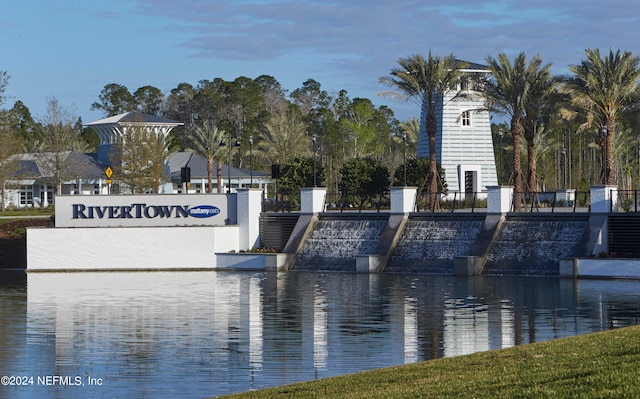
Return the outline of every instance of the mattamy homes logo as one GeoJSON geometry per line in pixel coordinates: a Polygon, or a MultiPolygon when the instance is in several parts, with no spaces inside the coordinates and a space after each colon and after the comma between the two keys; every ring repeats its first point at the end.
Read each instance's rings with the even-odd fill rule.
{"type": "Polygon", "coordinates": [[[214,216],[220,214],[220,209],[217,207],[209,205],[199,205],[201,206],[196,206],[189,209],[189,215],[194,217],[201,218],[206,218],[214,216]]]}
{"type": "Polygon", "coordinates": [[[148,205],[144,203],[134,203],[130,205],[112,206],[87,206],[83,204],[72,204],[72,219],[143,219],[166,218],[186,218],[190,217],[201,218],[209,218],[217,215],[221,212],[218,207],[210,205],[201,205],[190,207],[187,205],[148,205]]]}

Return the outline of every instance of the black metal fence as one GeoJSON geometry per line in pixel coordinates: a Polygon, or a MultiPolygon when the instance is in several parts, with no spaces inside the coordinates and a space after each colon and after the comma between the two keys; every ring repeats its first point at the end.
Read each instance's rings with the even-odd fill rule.
{"type": "MultiPolygon", "coordinates": [[[[520,192],[520,201],[516,204],[517,192],[513,195],[510,212],[591,212],[591,191],[562,190],[551,192],[520,192]]],[[[433,196],[426,194],[416,196],[416,212],[436,212],[440,213],[453,212],[486,212],[488,204],[486,192],[472,192],[463,193],[458,192],[445,195],[437,194],[437,201],[433,201],[433,196]]],[[[640,190],[617,190],[617,197],[611,189],[608,197],[616,199],[610,203],[609,213],[640,213],[640,190]]],[[[297,212],[301,209],[298,202],[283,200],[276,202],[272,199],[263,201],[263,212],[297,212]]],[[[323,209],[328,212],[359,211],[358,207],[353,204],[345,203],[327,203],[323,209]]],[[[385,212],[389,210],[388,197],[379,209],[375,207],[361,209],[368,212],[375,211],[385,212]]]]}
{"type": "Polygon", "coordinates": [[[580,192],[571,190],[566,191],[544,192],[522,192],[520,196],[521,201],[518,203],[516,192],[513,196],[511,210],[513,212],[588,212],[590,208],[590,192],[580,192]]]}
{"type": "MultiPolygon", "coordinates": [[[[639,205],[640,195],[639,190],[617,190],[617,198],[615,204],[615,208],[611,209],[610,212],[617,211],[615,212],[634,213],[638,213],[640,210],[640,203],[639,205]]],[[[613,208],[613,202],[612,205],[613,208]]]]}

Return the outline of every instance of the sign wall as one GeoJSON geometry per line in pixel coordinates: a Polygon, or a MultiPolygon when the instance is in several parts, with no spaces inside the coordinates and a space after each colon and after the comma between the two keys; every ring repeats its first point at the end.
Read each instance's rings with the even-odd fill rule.
{"type": "Polygon", "coordinates": [[[217,194],[199,194],[185,195],[163,194],[157,195],[72,195],[55,197],[55,227],[132,227],[169,226],[220,226],[236,223],[236,206],[235,195],[217,194]]]}

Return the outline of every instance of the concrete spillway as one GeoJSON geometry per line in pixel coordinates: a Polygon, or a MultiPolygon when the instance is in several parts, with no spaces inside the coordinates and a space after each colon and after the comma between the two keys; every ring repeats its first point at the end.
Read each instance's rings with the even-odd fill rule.
{"type": "Polygon", "coordinates": [[[470,254],[483,225],[483,218],[468,218],[456,219],[449,217],[428,220],[417,218],[410,219],[407,223],[404,231],[385,268],[385,272],[424,273],[432,273],[453,274],[454,256],[465,256],[470,254]]]}
{"type": "Polygon", "coordinates": [[[335,271],[355,271],[355,259],[358,254],[372,254],[377,245],[386,223],[386,218],[379,217],[362,219],[355,215],[354,219],[321,219],[316,222],[310,234],[299,251],[292,270],[335,271]]]}
{"type": "Polygon", "coordinates": [[[360,271],[398,273],[524,275],[559,275],[560,258],[589,256],[590,224],[588,215],[530,215],[446,214],[432,215],[416,214],[391,216],[379,214],[345,214],[340,216],[332,215],[321,215],[317,221],[308,220],[308,232],[300,241],[291,270],[330,271],[360,271]],[[477,265],[465,272],[460,272],[460,259],[469,259],[477,265]],[[367,266],[374,264],[380,265],[362,270],[363,257],[367,266]]]}
{"type": "Polygon", "coordinates": [[[527,217],[509,218],[505,220],[496,237],[495,242],[488,254],[482,274],[521,275],[559,275],[559,260],[564,257],[572,257],[585,256],[586,250],[585,245],[589,237],[589,222],[588,215],[583,216],[546,218],[527,217]]]}

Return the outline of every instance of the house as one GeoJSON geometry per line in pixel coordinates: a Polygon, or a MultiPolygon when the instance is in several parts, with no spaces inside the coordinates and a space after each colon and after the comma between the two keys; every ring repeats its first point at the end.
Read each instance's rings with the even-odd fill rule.
{"type": "MultiPolygon", "coordinates": [[[[445,177],[448,187],[449,195],[457,194],[458,198],[466,193],[487,192],[487,186],[494,186],[498,184],[489,113],[485,106],[483,96],[463,79],[461,85],[455,90],[444,93],[436,107],[437,114],[436,155],[437,161],[445,171],[445,177]],[[464,95],[458,95],[460,91],[464,95]]],[[[429,158],[429,144],[426,129],[426,110],[422,109],[417,156],[429,158]]],[[[467,62],[462,72],[470,76],[483,77],[490,72],[485,65],[467,62]]]]}
{"type": "MultiPolygon", "coordinates": [[[[181,177],[181,169],[187,167],[190,169],[190,178],[188,190],[189,193],[206,193],[208,182],[208,164],[207,159],[191,152],[178,152],[169,156],[168,163],[170,182],[164,186],[164,193],[184,193],[184,189],[181,177]]],[[[250,188],[250,187],[267,189],[268,184],[272,181],[270,174],[258,171],[234,167],[230,167],[223,163],[221,176],[222,184],[222,193],[229,191],[233,192],[238,188],[250,188]]],[[[217,193],[217,163],[213,164],[213,193],[217,193]]]]}
{"type": "Polygon", "coordinates": [[[59,184],[60,194],[107,194],[108,190],[106,182],[105,166],[89,155],[75,151],[66,151],[59,153],[49,152],[16,154],[7,161],[15,165],[14,178],[7,181],[4,196],[4,206],[18,208],[40,206],[45,207],[52,204],[55,193],[59,184]]]}

